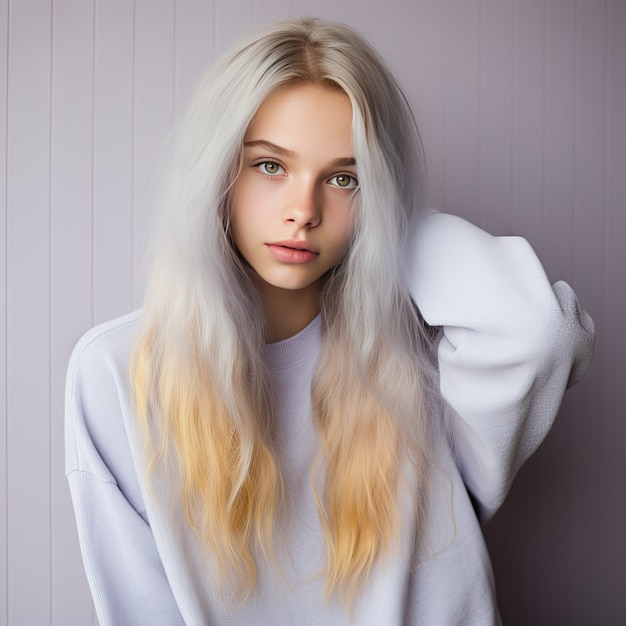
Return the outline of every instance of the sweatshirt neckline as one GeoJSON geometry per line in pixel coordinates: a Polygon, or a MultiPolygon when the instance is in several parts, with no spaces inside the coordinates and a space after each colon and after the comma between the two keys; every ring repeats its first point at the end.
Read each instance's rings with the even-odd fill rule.
{"type": "Polygon", "coordinates": [[[281,341],[265,345],[269,368],[276,369],[292,366],[309,358],[313,355],[317,353],[321,345],[321,314],[318,314],[307,326],[294,336],[281,341]]]}

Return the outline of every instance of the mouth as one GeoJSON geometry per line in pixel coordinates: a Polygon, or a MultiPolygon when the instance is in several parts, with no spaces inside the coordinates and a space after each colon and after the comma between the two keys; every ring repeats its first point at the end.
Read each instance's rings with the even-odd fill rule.
{"type": "Polygon", "coordinates": [[[319,252],[306,242],[289,240],[287,241],[280,241],[266,244],[269,251],[278,261],[288,264],[305,264],[315,260],[319,256],[319,252]]]}
{"type": "Polygon", "coordinates": [[[299,251],[303,251],[312,253],[317,255],[318,251],[314,249],[314,247],[304,241],[284,240],[282,241],[273,242],[266,245],[273,247],[280,247],[299,251]]]}

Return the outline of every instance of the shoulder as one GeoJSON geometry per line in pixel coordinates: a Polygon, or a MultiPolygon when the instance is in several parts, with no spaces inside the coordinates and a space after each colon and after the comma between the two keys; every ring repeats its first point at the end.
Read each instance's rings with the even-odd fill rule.
{"type": "Polygon", "coordinates": [[[89,472],[100,480],[119,483],[120,478],[129,473],[132,462],[129,446],[129,427],[134,423],[129,371],[130,359],[139,312],[135,312],[100,325],[86,332],[76,344],[69,361],[66,388],[66,473],[77,470],[89,472]]]}
{"type": "Polygon", "coordinates": [[[103,366],[117,364],[129,360],[133,342],[135,328],[141,311],[136,311],[104,323],[89,330],[78,340],[73,350],[69,361],[68,370],[69,375],[79,372],[87,376],[91,374],[98,374],[103,366]]]}

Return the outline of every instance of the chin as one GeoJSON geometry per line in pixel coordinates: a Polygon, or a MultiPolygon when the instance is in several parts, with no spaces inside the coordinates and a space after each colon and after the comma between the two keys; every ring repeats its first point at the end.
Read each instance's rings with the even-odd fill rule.
{"type": "Polygon", "coordinates": [[[258,288],[272,289],[290,292],[307,291],[311,289],[317,289],[321,288],[321,283],[319,277],[309,280],[268,277],[257,275],[257,279],[256,284],[258,288]]]}

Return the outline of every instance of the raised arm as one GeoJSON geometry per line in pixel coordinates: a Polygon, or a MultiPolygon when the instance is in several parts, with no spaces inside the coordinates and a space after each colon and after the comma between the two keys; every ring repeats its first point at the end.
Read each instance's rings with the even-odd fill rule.
{"type": "Polygon", "coordinates": [[[539,261],[528,243],[520,237],[494,237],[458,217],[433,212],[422,219],[416,236],[411,243],[411,258],[408,278],[411,294],[429,325],[444,327],[438,351],[441,394],[447,405],[449,433],[460,471],[468,488],[477,501],[482,520],[489,518],[501,504],[519,467],[535,450],[545,437],[558,411],[566,386],[574,384],[588,367],[593,349],[594,326],[590,317],[581,309],[571,288],[564,281],[551,286],[539,261]]]}

